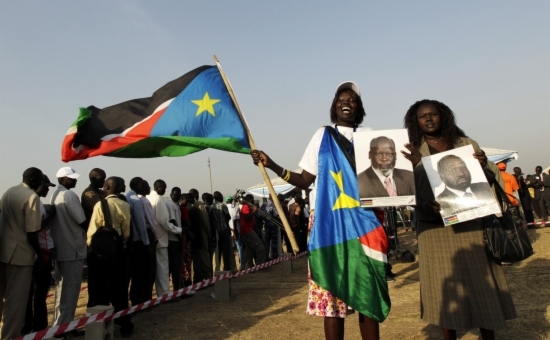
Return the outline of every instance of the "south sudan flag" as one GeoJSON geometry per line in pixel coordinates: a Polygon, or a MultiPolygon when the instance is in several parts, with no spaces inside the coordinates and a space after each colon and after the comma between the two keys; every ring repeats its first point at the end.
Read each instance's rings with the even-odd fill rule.
{"type": "Polygon", "coordinates": [[[388,242],[384,231],[378,219],[370,209],[364,210],[360,205],[357,177],[355,171],[346,158],[343,152],[329,132],[325,129],[319,152],[319,167],[314,222],[308,245],[310,267],[312,278],[318,285],[331,293],[362,314],[380,322],[384,321],[388,314],[391,306],[386,276],[388,242]]]}
{"type": "Polygon", "coordinates": [[[250,153],[250,147],[245,130],[218,69],[216,66],[202,66],[162,86],[151,97],[132,100],[101,109],[94,106],[80,109],[80,114],[67,133],[62,144],[62,161],[67,162],[102,155],[106,156],[130,158],[145,158],[165,156],[183,156],[209,148],[242,153],[250,153]]]}

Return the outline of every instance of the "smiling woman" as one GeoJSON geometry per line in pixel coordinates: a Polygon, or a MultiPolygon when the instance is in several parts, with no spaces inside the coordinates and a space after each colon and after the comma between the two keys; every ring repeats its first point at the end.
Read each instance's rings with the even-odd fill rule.
{"type": "Polygon", "coordinates": [[[390,304],[385,272],[386,264],[384,260],[387,243],[385,235],[379,222],[371,211],[366,211],[360,208],[355,169],[353,133],[357,131],[370,131],[370,127],[359,127],[366,115],[360,95],[359,87],[354,82],[343,82],[337,89],[331,105],[330,116],[333,125],[318,129],[310,141],[299,165],[304,170],[299,174],[284,169],[272,161],[263,151],[253,150],[251,154],[255,164],[261,162],[287,182],[305,190],[315,181],[315,187],[310,198],[311,205],[309,251],[310,266],[307,314],[324,317],[325,339],[344,339],[344,318],[355,310],[359,311],[359,323],[362,339],[379,339],[379,321],[383,321],[389,312],[390,304]],[[356,234],[349,238],[346,230],[356,234]],[[345,266],[346,271],[339,270],[345,266]]]}

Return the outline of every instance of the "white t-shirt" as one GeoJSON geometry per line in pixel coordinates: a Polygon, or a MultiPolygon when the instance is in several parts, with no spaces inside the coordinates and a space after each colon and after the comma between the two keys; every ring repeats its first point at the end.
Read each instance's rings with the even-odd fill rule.
{"type": "MultiPolygon", "coordinates": [[[[299,164],[300,167],[313,175],[318,176],[318,156],[325,128],[326,127],[320,127],[315,133],[311,139],[299,164]]],[[[338,126],[338,132],[344,136],[352,142],[354,129],[353,128],[338,126]]],[[[363,127],[359,126],[355,131],[357,132],[364,131],[370,131],[373,130],[369,127],[363,127]]],[[[310,195],[310,210],[315,210],[315,200],[311,200],[311,192],[310,195]]],[[[317,177],[315,180],[315,186],[314,191],[317,186],[317,177]]],[[[333,123],[332,127],[336,127],[333,123]]],[[[314,197],[316,196],[314,193],[314,197]]]]}
{"type": "Polygon", "coordinates": [[[239,203],[234,206],[230,203],[228,204],[226,203],[231,219],[231,221],[229,224],[230,228],[233,229],[237,228],[237,231],[240,231],[239,218],[240,220],[240,212],[241,204],[239,203]]]}

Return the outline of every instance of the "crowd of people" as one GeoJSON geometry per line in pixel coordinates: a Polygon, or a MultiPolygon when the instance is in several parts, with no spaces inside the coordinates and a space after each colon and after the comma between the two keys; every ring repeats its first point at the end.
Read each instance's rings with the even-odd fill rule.
{"type": "Polygon", "coordinates": [[[513,175],[506,172],[507,166],[505,162],[497,164],[505,183],[504,189],[512,205],[518,207],[522,213],[524,220],[529,224],[531,228],[537,228],[537,224],[534,223],[536,217],[542,219],[538,228],[544,228],[548,222],[548,218],[550,211],[550,169],[548,174],[544,173],[541,166],[536,166],[535,170],[535,174],[528,175],[524,175],[521,168],[517,167],[513,168],[513,175]]]}
{"type": "MultiPolygon", "coordinates": [[[[56,173],[57,185],[37,168],[29,168],[23,174],[23,183],[7,190],[2,197],[0,208],[0,314],[2,318],[1,339],[9,339],[49,327],[46,300],[51,280],[55,282],[53,326],[73,321],[82,286],[83,277],[87,277],[88,307],[112,305],[116,312],[152,299],[155,288],[157,297],[212,277],[219,270],[236,272],[278,257],[282,251],[279,237],[281,221],[271,199],[261,206],[250,194],[243,197],[225,197],[218,191],[202,194],[199,201],[199,191],[193,188],[184,193],[178,186],[167,192],[167,184],[161,179],[154,181],[152,190],[146,179],[138,177],[130,179],[128,191],[124,179],[116,176],[108,177],[104,170],[95,168],[89,174],[90,183],[79,198],[73,191],[80,176],[73,168],[63,167],[56,173]],[[48,204],[42,203],[38,197],[46,197],[51,187],[56,187],[48,204]],[[234,248],[238,250],[238,267],[234,248]]],[[[289,208],[283,203],[289,219],[296,239],[301,239],[306,223],[304,202],[298,194],[289,208]]],[[[123,337],[133,334],[131,315],[114,319],[123,337]]],[[[288,246],[287,251],[292,251],[287,235],[282,235],[288,246]]],[[[192,297],[195,292],[189,292],[180,298],[192,297]]],[[[284,203],[283,194],[275,198],[284,203]]]]}
{"type": "MultiPolygon", "coordinates": [[[[280,228],[281,220],[274,206],[274,198],[282,205],[300,251],[307,248],[308,229],[313,227],[316,200],[312,197],[310,212],[301,194],[296,194],[287,205],[283,196],[273,197],[261,206],[250,194],[240,197],[224,197],[219,191],[201,194],[194,188],[185,193],[178,187],[173,187],[167,195],[167,184],[161,179],[154,181],[152,190],[147,181],[139,177],[131,178],[128,191],[125,180],[115,176],[108,177],[103,169],[94,169],[89,173],[90,184],[79,197],[73,192],[80,174],[70,167],[63,167],[56,173],[57,185],[35,167],[24,170],[22,183],[7,190],[2,196],[0,208],[0,314],[2,318],[1,339],[8,339],[48,327],[46,299],[53,268],[55,287],[54,326],[74,320],[81,287],[84,267],[88,268],[88,307],[111,305],[118,311],[151,299],[154,291],[160,296],[175,290],[213,277],[215,271],[237,271],[279,257],[282,250],[279,235],[283,238],[287,252],[292,252],[290,237],[280,228]],[[56,187],[49,204],[43,204],[38,197],[46,197],[51,187],[56,187]],[[238,251],[239,267],[234,254],[234,246],[238,251]]],[[[542,167],[536,167],[534,175],[523,176],[520,168],[514,168],[514,176],[506,173],[506,163],[496,165],[489,161],[477,143],[456,125],[454,112],[443,103],[433,100],[421,100],[411,106],[403,119],[410,140],[402,154],[413,164],[416,195],[415,220],[419,246],[421,318],[427,322],[442,327],[444,339],[456,339],[456,331],[479,328],[483,339],[495,339],[495,330],[505,328],[505,321],[517,316],[502,268],[488,257],[483,240],[483,221],[477,219],[445,227],[440,214],[442,207],[431,190],[422,158],[471,144],[490,186],[504,187],[512,204],[522,208],[526,221],[533,222],[535,210],[545,227],[550,208],[550,175],[542,172],[542,167]]],[[[358,86],[350,81],[338,87],[329,113],[340,145],[338,150],[353,159],[353,132],[370,129],[360,126],[365,115],[358,86]]],[[[325,337],[329,339],[344,339],[344,318],[354,312],[351,307],[315,282],[310,275],[308,295],[323,303],[308,302],[307,313],[324,317],[325,337]]],[[[298,174],[282,168],[261,151],[252,151],[253,162],[262,164],[291,184],[305,190],[323,174],[318,174],[321,139],[328,128],[322,127],[314,135],[300,163],[303,172],[298,174]]],[[[359,312],[359,327],[363,339],[379,339],[379,321],[359,312]]],[[[129,315],[114,320],[125,338],[132,334],[134,326],[129,315]]],[[[395,183],[388,179],[388,193],[395,189],[395,183]]],[[[463,198],[472,193],[462,189],[463,198]]]]}

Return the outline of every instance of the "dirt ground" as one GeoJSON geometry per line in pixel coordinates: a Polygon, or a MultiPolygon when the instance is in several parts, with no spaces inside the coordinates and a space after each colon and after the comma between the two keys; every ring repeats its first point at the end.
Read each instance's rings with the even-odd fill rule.
{"type": "MultiPolygon", "coordinates": [[[[230,302],[217,302],[210,296],[213,286],[197,292],[195,297],[174,303],[165,303],[154,308],[149,312],[142,312],[132,317],[136,328],[132,339],[192,339],[196,340],[227,339],[239,340],[254,339],[324,339],[323,318],[306,316],[305,309],[307,298],[307,261],[305,257],[294,261],[294,274],[284,274],[281,263],[268,270],[247,275],[231,280],[232,297],[230,302]]],[[[507,322],[507,329],[496,333],[498,339],[550,339],[550,228],[529,230],[536,253],[525,262],[504,267],[519,318],[507,322]]],[[[442,339],[439,328],[425,323],[419,319],[419,284],[418,263],[395,263],[393,268],[397,276],[396,280],[389,283],[392,306],[388,319],[381,325],[381,339],[442,339]]],[[[351,315],[346,322],[346,339],[360,339],[356,315],[351,315]]],[[[400,235],[403,248],[416,252],[416,240],[414,232],[401,230],[400,235]]],[[[87,293],[82,292],[76,318],[84,316],[87,293]]],[[[479,334],[475,329],[458,335],[460,339],[478,339],[479,334]]],[[[115,338],[121,338],[119,331],[115,328],[115,338]]]]}

